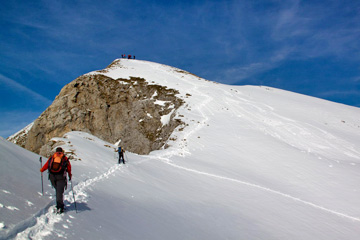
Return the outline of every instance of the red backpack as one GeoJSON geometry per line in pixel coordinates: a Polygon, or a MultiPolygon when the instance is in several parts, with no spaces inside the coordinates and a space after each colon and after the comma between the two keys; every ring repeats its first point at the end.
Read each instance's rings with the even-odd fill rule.
{"type": "Polygon", "coordinates": [[[65,157],[64,153],[60,152],[56,152],[50,159],[49,164],[49,168],[48,168],[51,173],[62,173],[66,170],[67,166],[67,161],[65,158],[65,157]]]}

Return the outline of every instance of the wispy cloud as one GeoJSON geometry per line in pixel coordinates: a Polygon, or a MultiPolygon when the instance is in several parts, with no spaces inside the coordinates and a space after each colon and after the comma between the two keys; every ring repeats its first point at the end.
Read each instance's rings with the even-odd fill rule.
{"type": "MultiPolygon", "coordinates": [[[[282,63],[293,61],[307,61],[311,59],[322,58],[334,58],[346,61],[360,61],[360,54],[354,54],[360,51],[360,45],[358,39],[360,39],[360,15],[350,6],[338,1],[312,2],[294,0],[289,1],[281,1],[271,7],[266,8],[262,8],[255,4],[251,4],[251,7],[247,6],[248,11],[243,11],[244,6],[237,10],[247,17],[247,25],[241,25],[239,31],[245,36],[241,39],[247,39],[244,46],[238,54],[242,56],[240,61],[224,70],[224,78],[232,82],[227,83],[238,83],[281,66],[282,63]]],[[[360,3],[357,5],[360,10],[360,3]]],[[[240,18],[236,17],[240,22],[240,18]]]]}
{"type": "Polygon", "coordinates": [[[1,74],[0,75],[0,82],[1,82],[11,88],[16,92],[20,92],[24,93],[28,95],[34,100],[41,102],[47,105],[51,104],[52,101],[45,97],[39,94],[23,85],[19,83],[14,80],[7,77],[1,74]]]}
{"type": "Polygon", "coordinates": [[[23,111],[17,110],[11,110],[7,111],[2,111],[0,118],[1,125],[2,125],[0,129],[0,136],[5,137],[5,138],[17,132],[25,127],[37,118],[41,113],[41,112],[26,111],[22,110],[23,111]]]}
{"type": "Polygon", "coordinates": [[[320,97],[325,97],[348,96],[356,96],[360,95],[360,90],[352,89],[354,90],[333,90],[329,91],[321,92],[317,94],[320,97]]]}
{"type": "MultiPolygon", "coordinates": [[[[293,52],[291,48],[284,47],[274,52],[270,55],[263,58],[262,61],[254,62],[246,64],[233,65],[233,66],[224,70],[225,78],[230,80],[228,84],[240,83],[245,80],[249,78],[253,77],[257,75],[273,69],[279,66],[282,62],[286,60],[288,56],[293,52]]],[[[220,81],[224,82],[224,78],[220,81]]]]}
{"type": "Polygon", "coordinates": [[[344,103],[346,104],[358,107],[360,107],[359,97],[360,95],[360,90],[354,89],[347,90],[343,90],[339,89],[340,90],[332,90],[321,92],[317,93],[319,94],[314,94],[314,96],[331,100],[332,99],[335,101],[337,101],[337,99],[348,99],[346,100],[350,103],[344,103]]]}
{"type": "Polygon", "coordinates": [[[238,84],[244,80],[255,75],[262,73],[271,69],[275,67],[275,65],[271,63],[261,62],[255,62],[257,63],[253,63],[243,66],[234,66],[225,70],[224,69],[224,73],[225,79],[217,79],[217,81],[224,82],[228,84],[232,84],[236,83],[238,84]],[[225,82],[228,81],[230,82],[225,82]]]}
{"type": "MultiPolygon", "coordinates": [[[[269,18],[275,20],[272,30],[272,39],[283,45],[291,45],[297,58],[312,58],[333,55],[342,58],[360,59],[359,54],[352,54],[356,51],[360,51],[360,45],[358,40],[360,37],[360,16],[356,11],[356,6],[347,6],[347,4],[341,1],[327,1],[316,3],[310,3],[296,1],[290,1],[291,5],[283,5],[277,15],[269,18]]],[[[359,10],[360,4],[356,4],[359,10]]]]}
{"type": "MultiPolygon", "coordinates": [[[[18,97],[25,103],[29,97],[47,105],[52,102],[40,94],[45,92],[44,88],[52,87],[52,94],[56,94],[58,88],[81,74],[104,67],[121,54],[135,54],[138,59],[144,59],[183,68],[208,79],[229,84],[264,84],[313,95],[322,91],[323,96],[335,96],[339,99],[343,96],[350,96],[353,102],[357,102],[357,91],[346,91],[350,89],[358,89],[360,52],[360,1],[349,1],[327,0],[323,1],[299,0],[276,1],[270,0],[254,1],[250,0],[236,1],[170,1],[112,0],[99,2],[88,0],[81,1],[16,0],[4,1],[3,8],[7,10],[0,12],[3,25],[2,34],[7,37],[0,40],[1,69],[7,69],[0,74],[0,83],[22,94],[18,97]],[[32,81],[36,86],[30,85],[25,81],[32,81]],[[324,92],[324,88],[333,91],[324,92]],[[39,89],[38,94],[32,89],[39,89]],[[348,79],[340,83],[340,79],[348,79]]],[[[11,97],[3,95],[5,101],[11,97]]]]}

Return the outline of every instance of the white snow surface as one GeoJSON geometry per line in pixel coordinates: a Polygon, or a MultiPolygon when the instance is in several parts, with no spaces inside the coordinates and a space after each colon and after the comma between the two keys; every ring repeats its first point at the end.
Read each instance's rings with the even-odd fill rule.
{"type": "Polygon", "coordinates": [[[0,239],[155,239],[245,239],[324,240],[341,239],[354,240],[360,237],[360,145],[360,109],[269,87],[223,85],[205,80],[175,68],[145,61],[120,59],[118,66],[104,74],[114,78],[142,77],[151,84],[158,84],[179,90],[179,96],[186,102],[176,114],[188,125],[183,129],[176,129],[168,142],[171,147],[152,152],[147,157],[125,152],[126,165],[118,165],[115,145],[103,141],[87,133],[79,132],[69,132],[62,138],[52,139],[61,142],[68,155],[71,151],[77,158],[71,161],[73,172],[73,187],[77,209],[76,213],[70,182],[65,193],[66,213],[62,215],[52,214],[54,202],[49,195],[54,194],[44,173],[45,196],[41,196],[41,186],[39,156],[0,138],[0,239]]]}

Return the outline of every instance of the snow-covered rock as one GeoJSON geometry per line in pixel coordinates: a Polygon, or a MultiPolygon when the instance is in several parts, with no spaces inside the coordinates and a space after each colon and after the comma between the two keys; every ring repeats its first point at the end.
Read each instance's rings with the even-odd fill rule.
{"type": "MultiPolygon", "coordinates": [[[[59,137],[70,131],[82,131],[87,132],[109,142],[115,143],[121,140],[124,147],[133,152],[141,154],[147,154],[151,151],[159,149],[164,146],[165,142],[169,137],[174,129],[183,123],[177,116],[177,111],[184,102],[183,97],[177,90],[155,83],[157,75],[151,75],[134,74],[123,68],[119,63],[131,65],[133,63],[126,59],[122,59],[115,62],[105,69],[81,76],[65,86],[50,106],[39,116],[28,130],[26,135],[21,132],[8,139],[32,151],[47,156],[54,143],[49,140],[54,137],[59,137]],[[127,77],[120,78],[110,73],[121,69],[127,77]]],[[[166,73],[159,74],[169,81],[178,81],[176,76],[172,76],[166,73]]],[[[153,72],[157,71],[157,64],[153,63],[149,65],[153,72]]],[[[173,71],[171,67],[166,67],[167,72],[173,71]]]]}

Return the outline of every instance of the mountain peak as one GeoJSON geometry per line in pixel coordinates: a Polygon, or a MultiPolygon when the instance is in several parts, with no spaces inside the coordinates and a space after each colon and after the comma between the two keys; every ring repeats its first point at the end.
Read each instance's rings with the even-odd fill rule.
{"type": "Polygon", "coordinates": [[[50,138],[59,137],[70,131],[82,131],[90,133],[102,139],[112,143],[119,142],[128,150],[140,154],[147,154],[151,151],[164,147],[167,140],[175,128],[185,124],[177,116],[177,110],[185,103],[184,99],[189,96],[173,88],[169,88],[168,85],[178,85],[182,79],[178,74],[193,76],[185,71],[159,64],[137,60],[117,59],[105,69],[88,73],[79,77],[64,87],[54,101],[33,124],[25,138],[21,140],[23,147],[46,156],[54,146],[50,138]]]}
{"type": "MultiPolygon", "coordinates": [[[[0,187],[5,221],[0,223],[0,238],[7,239],[18,234],[16,238],[55,238],[61,236],[68,239],[97,238],[117,239],[120,233],[124,239],[298,239],[359,239],[360,211],[358,201],[360,197],[358,168],[360,164],[360,109],[278,89],[260,86],[232,86],[210,82],[168,66],[143,61],[119,60],[102,71],[96,71],[82,76],[65,86],[52,105],[38,119],[28,133],[28,137],[43,139],[42,151],[61,145],[68,155],[72,156],[72,169],[75,186],[73,191],[65,193],[69,211],[63,218],[53,214],[48,207],[43,208],[37,221],[30,214],[35,208],[17,199],[25,199],[29,195],[24,190],[37,189],[39,156],[18,150],[8,142],[0,141],[1,149],[0,187]],[[117,164],[114,142],[120,139],[127,152],[125,165],[117,164]],[[13,215],[18,221],[25,215],[17,213],[27,212],[28,220],[13,227],[13,215]],[[74,198],[81,207],[80,214],[75,214],[74,198]],[[150,149],[162,149],[145,155],[150,149]],[[102,139],[114,137],[113,141],[107,142],[102,139]],[[144,150],[144,155],[131,153],[144,150]],[[23,212],[10,212],[15,207],[23,212]],[[73,131],[78,126],[83,128],[79,131],[73,131]]],[[[42,208],[34,196],[31,201],[37,209],[42,208]]],[[[45,193],[53,192],[48,188],[45,193]]]]}

